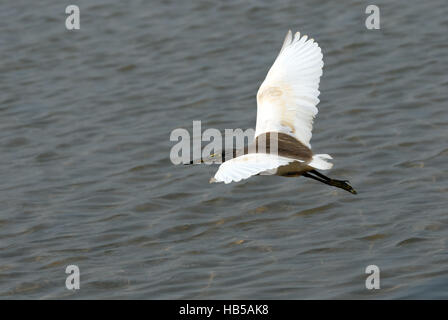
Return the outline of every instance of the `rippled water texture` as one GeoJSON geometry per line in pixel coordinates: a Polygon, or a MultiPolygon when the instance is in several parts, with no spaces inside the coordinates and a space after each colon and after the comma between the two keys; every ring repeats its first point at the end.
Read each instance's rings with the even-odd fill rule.
{"type": "Polygon", "coordinates": [[[0,298],[39,299],[70,298],[206,299],[421,298],[448,298],[447,199],[448,7],[446,1],[375,1],[381,11],[381,30],[366,30],[365,1],[216,1],[27,1],[3,1],[0,7],[0,275],[0,298]],[[335,167],[328,175],[350,180],[358,191],[358,196],[304,178],[254,177],[247,181],[229,185],[207,183],[217,168],[210,166],[173,166],[169,159],[171,131],[176,128],[192,129],[192,120],[202,120],[202,128],[254,128],[256,113],[255,94],[278,52],[288,28],[313,36],[323,49],[325,66],[321,84],[321,99],[312,142],[314,152],[333,154],[335,167]],[[81,268],[81,290],[74,292],[65,289],[65,268],[72,263],[81,268]],[[65,6],[76,3],[81,9],[81,30],[65,30],[65,6]],[[372,263],[381,269],[381,290],[365,290],[365,268],[372,263]]]}

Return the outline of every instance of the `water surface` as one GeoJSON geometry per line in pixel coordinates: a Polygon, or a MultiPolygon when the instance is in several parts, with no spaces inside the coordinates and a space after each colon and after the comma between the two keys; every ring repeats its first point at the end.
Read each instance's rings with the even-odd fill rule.
{"type": "Polygon", "coordinates": [[[447,136],[448,66],[448,10],[445,1],[376,1],[381,10],[381,30],[365,29],[365,1],[225,1],[76,1],[81,11],[81,30],[65,30],[65,7],[73,2],[45,0],[37,3],[22,0],[0,4],[0,206],[0,299],[317,299],[448,298],[447,136]],[[256,113],[256,92],[276,56],[288,28],[313,36],[323,49],[325,66],[321,84],[321,100],[311,143],[316,153],[329,153],[335,158],[331,177],[349,179],[358,192],[358,196],[302,178],[260,177],[229,185],[207,183],[217,168],[174,166],[169,159],[171,131],[176,128],[192,129],[192,120],[201,120],[203,128],[254,128],[256,113]],[[73,293],[65,288],[65,268],[72,263],[81,268],[81,289],[73,293]],[[381,269],[381,290],[371,291],[365,289],[365,267],[374,263],[381,269]]]}

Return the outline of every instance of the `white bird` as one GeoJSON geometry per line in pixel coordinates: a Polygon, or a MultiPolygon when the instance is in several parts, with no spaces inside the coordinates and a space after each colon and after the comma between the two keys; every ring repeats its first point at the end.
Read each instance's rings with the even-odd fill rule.
{"type": "MultiPolygon", "coordinates": [[[[334,180],[320,173],[315,169],[326,170],[332,168],[333,164],[329,162],[332,157],[327,154],[312,154],[310,142],[312,134],[313,119],[319,111],[316,106],[319,102],[319,84],[323,66],[323,56],[320,48],[316,42],[305,35],[301,37],[299,31],[293,36],[290,30],[287,34],[280,52],[257,93],[257,115],[255,137],[254,142],[249,146],[241,150],[232,150],[236,157],[222,163],[215,175],[210,182],[237,182],[255,175],[277,175],[291,177],[304,176],[332,186],[339,187],[356,195],[356,191],[344,180],[334,180]]],[[[222,156],[226,155],[226,151],[222,151],[222,156]]]]}

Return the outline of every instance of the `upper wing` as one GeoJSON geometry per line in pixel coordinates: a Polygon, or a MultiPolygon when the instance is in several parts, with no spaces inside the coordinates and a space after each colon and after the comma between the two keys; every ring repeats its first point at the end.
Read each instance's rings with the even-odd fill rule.
{"type": "Polygon", "coordinates": [[[296,138],[306,146],[311,148],[310,143],[313,119],[319,110],[315,107],[319,102],[318,97],[320,93],[318,89],[323,66],[323,56],[317,43],[305,36],[301,37],[298,31],[293,38],[291,31],[289,31],[279,54],[258,91],[257,96],[257,119],[255,136],[272,131],[286,133],[296,138]]]}
{"type": "Polygon", "coordinates": [[[287,164],[296,160],[278,156],[273,154],[253,153],[240,156],[227,161],[221,164],[214,177],[209,182],[222,182],[229,183],[233,181],[237,182],[241,180],[265,171],[271,170],[287,164]]]}

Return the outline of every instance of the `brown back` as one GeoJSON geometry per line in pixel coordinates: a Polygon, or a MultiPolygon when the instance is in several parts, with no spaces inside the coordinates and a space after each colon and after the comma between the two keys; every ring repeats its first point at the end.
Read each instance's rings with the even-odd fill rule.
{"type": "Polygon", "coordinates": [[[310,149],[295,138],[289,135],[283,133],[275,132],[269,132],[259,135],[255,140],[255,146],[253,145],[244,148],[244,153],[253,152],[255,149],[257,153],[271,153],[271,147],[273,148],[272,152],[275,152],[275,146],[271,146],[271,133],[274,140],[277,135],[277,154],[284,157],[291,158],[304,161],[308,161],[312,159],[313,153],[310,149]]]}

